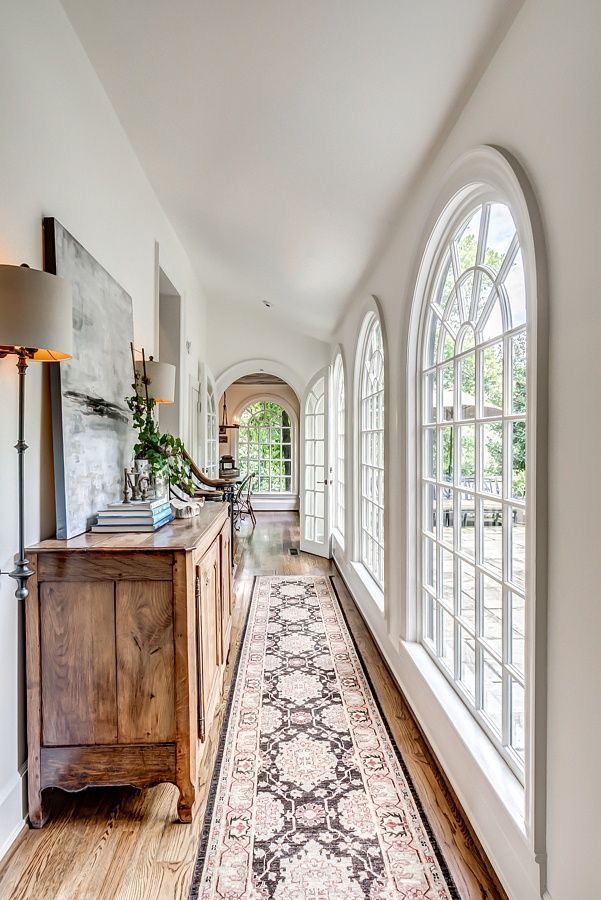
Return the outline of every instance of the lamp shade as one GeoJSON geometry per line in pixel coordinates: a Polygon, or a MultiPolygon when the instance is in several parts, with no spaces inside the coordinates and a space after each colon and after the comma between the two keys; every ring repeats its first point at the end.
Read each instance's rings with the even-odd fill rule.
{"type": "Polygon", "coordinates": [[[26,267],[10,265],[0,265],[0,348],[13,350],[23,348],[33,352],[33,359],[44,361],[59,361],[71,357],[73,331],[71,286],[67,281],[54,275],[26,267]]]}
{"type": "MultiPolygon", "coordinates": [[[[175,365],[148,358],[145,363],[145,370],[148,383],[148,396],[157,403],[173,403],[175,395],[175,381],[176,369],[175,365]]],[[[144,365],[142,360],[136,360],[135,365],[137,376],[136,380],[138,393],[143,395],[144,389],[144,365]]]]}

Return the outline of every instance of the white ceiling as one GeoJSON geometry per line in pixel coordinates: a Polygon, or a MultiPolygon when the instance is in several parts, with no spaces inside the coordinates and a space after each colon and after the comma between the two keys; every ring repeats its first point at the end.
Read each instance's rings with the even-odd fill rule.
{"type": "Polygon", "coordinates": [[[304,331],[325,338],[337,322],[350,295],[390,226],[391,216],[423,161],[521,4],[519,0],[101,0],[61,0],[119,116],[161,202],[192,259],[211,300],[244,303],[259,315],[285,317],[304,331]],[[273,303],[271,312],[260,305],[263,298],[273,303]]]}

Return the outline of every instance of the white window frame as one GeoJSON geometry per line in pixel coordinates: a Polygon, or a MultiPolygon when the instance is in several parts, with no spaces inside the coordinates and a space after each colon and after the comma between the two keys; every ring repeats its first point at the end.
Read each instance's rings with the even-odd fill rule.
{"type": "Polygon", "coordinates": [[[454,770],[462,775],[456,783],[460,798],[480,786],[481,793],[491,789],[488,819],[464,799],[464,805],[485,839],[493,846],[500,821],[504,821],[507,841],[530,883],[543,882],[546,835],[546,646],[547,530],[548,334],[546,256],[544,234],[536,200],[524,172],[508,152],[491,147],[480,147],[463,155],[449,171],[441,189],[422,246],[421,261],[416,272],[414,298],[411,311],[407,363],[407,393],[408,427],[407,458],[406,600],[402,611],[400,648],[402,656],[414,668],[420,691],[426,690],[438,704],[439,714],[431,738],[435,746],[459,738],[454,770]],[[420,566],[420,491],[421,476],[418,427],[422,399],[419,375],[425,300],[431,294],[437,251],[445,246],[464,212],[484,201],[505,203],[511,210],[517,229],[523,257],[526,286],[528,351],[528,406],[526,424],[529,489],[525,507],[528,526],[526,541],[526,589],[527,593],[525,667],[527,685],[524,784],[520,794],[517,778],[513,785],[511,769],[481,731],[467,727],[468,709],[450,697],[457,694],[429,669],[441,671],[417,642],[419,617],[418,590],[420,566]],[[514,823],[516,831],[509,829],[509,821],[514,823]],[[498,809],[492,802],[502,801],[498,809]]]}
{"type": "Polygon", "coordinates": [[[385,411],[386,395],[386,360],[385,341],[381,317],[377,311],[371,310],[364,316],[357,344],[355,371],[356,422],[355,427],[355,488],[356,506],[355,529],[355,558],[375,587],[374,597],[383,610],[384,600],[385,540],[386,517],[385,512],[385,496],[386,484],[385,469],[386,415],[385,411]],[[363,387],[368,346],[374,327],[379,327],[382,341],[383,367],[383,387],[374,393],[373,398],[382,397],[383,422],[381,428],[364,429],[364,416],[366,401],[370,400],[371,395],[364,396],[363,387]],[[381,435],[383,458],[381,467],[365,462],[364,447],[364,436],[369,433],[381,435]],[[381,541],[364,527],[364,503],[370,503],[379,510],[381,535],[381,541]],[[383,492],[381,504],[365,492],[364,486],[368,479],[369,471],[381,471],[383,492]],[[382,563],[380,571],[371,567],[366,557],[364,537],[382,550],[382,563]]]}
{"type": "Polygon", "coordinates": [[[219,473],[218,427],[218,414],[214,386],[208,381],[207,386],[206,438],[206,473],[211,478],[217,478],[219,473]]]}
{"type": "MultiPolygon", "coordinates": [[[[289,490],[272,490],[272,478],[279,478],[284,476],[273,476],[270,470],[269,481],[269,490],[263,491],[259,490],[260,478],[258,471],[253,486],[253,493],[258,497],[264,497],[268,495],[279,496],[289,496],[294,493],[296,481],[296,436],[297,428],[296,417],[292,415],[288,405],[277,398],[265,397],[261,396],[250,399],[244,403],[234,417],[241,425],[242,416],[247,409],[258,404],[275,404],[288,415],[290,423],[290,460],[291,464],[290,485],[289,490]]],[[[242,464],[242,454],[240,438],[240,432],[236,431],[238,464],[242,464]]],[[[273,447],[274,443],[270,440],[269,445],[273,447]]],[[[269,428],[271,438],[271,426],[265,426],[269,428]]],[[[280,447],[284,444],[280,441],[280,447]]]]}
{"type": "Polygon", "coordinates": [[[505,289],[507,274],[521,250],[516,232],[496,276],[484,263],[485,237],[489,232],[491,204],[478,198],[473,205],[452,216],[449,239],[438,247],[433,265],[432,295],[423,298],[419,375],[422,400],[419,417],[421,476],[419,597],[418,638],[521,781],[524,777],[524,763],[513,743],[512,727],[515,711],[513,696],[521,689],[525,700],[525,672],[512,662],[512,638],[511,609],[514,597],[527,605],[525,586],[511,578],[510,537],[517,529],[517,517],[525,517],[526,502],[512,495],[512,428],[526,424],[526,413],[512,410],[512,346],[522,335],[527,339],[527,324],[511,324],[511,301],[505,289]],[[502,331],[492,338],[477,340],[475,346],[462,347],[461,336],[472,332],[468,325],[451,326],[447,316],[457,301],[462,321],[478,322],[492,315],[493,303],[498,304],[502,331]],[[501,345],[503,358],[502,409],[486,405],[484,394],[485,353],[501,345]],[[501,485],[492,485],[483,470],[484,453],[483,438],[487,428],[500,429],[503,477],[501,485]],[[474,215],[479,215],[478,253],[472,267],[462,271],[454,243],[459,232],[474,215]],[[497,572],[485,554],[487,529],[484,516],[492,509],[501,517],[502,569],[497,572]],[[486,636],[486,599],[491,595],[482,589],[484,584],[497,587],[501,603],[501,648],[486,636]],[[501,676],[500,732],[487,712],[485,659],[490,674],[495,668],[501,676]],[[469,303],[474,304],[473,292],[477,292],[486,268],[491,274],[491,292],[480,313],[466,307],[468,298],[459,295],[471,272],[475,286],[469,288],[469,303]],[[473,485],[462,480],[462,434],[473,430],[475,470],[473,485]],[[459,581],[464,570],[473,572],[474,605],[473,622],[461,612],[459,598],[463,597],[463,582],[459,581]],[[461,634],[474,652],[474,694],[462,680],[461,634]],[[474,412],[466,407],[462,381],[462,367],[474,361],[474,412]],[[431,337],[431,323],[436,320],[433,303],[442,311],[438,345],[433,358],[426,360],[426,343],[431,337]],[[460,545],[465,533],[461,516],[473,513],[474,554],[460,545]],[[452,432],[450,481],[444,478],[443,433],[448,427],[452,432]],[[445,355],[442,338],[444,325],[458,332],[452,355],[445,355]],[[452,598],[444,598],[444,562],[451,561],[456,577],[451,579],[452,598]],[[443,621],[451,623],[453,658],[446,658],[443,621]],[[446,273],[451,274],[453,286],[443,308],[438,304],[446,273]],[[433,522],[423,519],[428,496],[436,497],[433,522]],[[431,551],[432,570],[426,573],[427,559],[422,550],[427,546],[431,551]],[[444,373],[452,375],[453,392],[444,389],[444,373]],[[428,471],[425,461],[432,454],[436,471],[428,471]],[[425,620],[434,633],[434,641],[429,638],[425,620]],[[451,527],[445,530],[444,515],[449,516],[451,527]],[[446,412],[449,402],[455,407],[450,417],[446,412]],[[426,408],[434,408],[434,415],[426,415],[426,408]]]}
{"type": "Polygon", "coordinates": [[[345,525],[346,509],[346,409],[347,396],[344,366],[341,352],[337,351],[332,371],[333,375],[332,407],[333,443],[332,449],[334,490],[333,495],[333,527],[337,532],[342,543],[344,542],[346,529],[345,525]]]}

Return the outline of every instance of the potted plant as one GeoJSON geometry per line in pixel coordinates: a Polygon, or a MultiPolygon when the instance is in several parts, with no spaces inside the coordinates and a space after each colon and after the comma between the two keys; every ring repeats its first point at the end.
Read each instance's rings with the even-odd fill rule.
{"type": "Polygon", "coordinates": [[[134,394],[125,400],[133,416],[133,425],[137,432],[138,439],[134,447],[134,454],[138,470],[140,461],[146,461],[149,473],[155,485],[156,492],[160,497],[162,484],[167,493],[170,483],[177,485],[190,494],[195,493],[189,464],[186,459],[182,440],[168,433],[160,433],[155,412],[156,401],[149,395],[144,376],[140,377],[134,365],[134,394]]]}

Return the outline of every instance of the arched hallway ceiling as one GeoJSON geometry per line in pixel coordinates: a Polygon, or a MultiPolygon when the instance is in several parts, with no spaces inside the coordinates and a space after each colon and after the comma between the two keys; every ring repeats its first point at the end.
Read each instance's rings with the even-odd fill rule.
{"type": "Polygon", "coordinates": [[[521,0],[374,0],[227,0],[215,3],[203,0],[61,0],[157,194],[187,250],[211,301],[244,304],[258,314],[283,316],[307,333],[328,338],[353,290],[385,236],[400,200],[429,152],[460,108],[521,4],[521,0]],[[264,299],[274,304],[272,313],[260,307],[264,299]]]}

